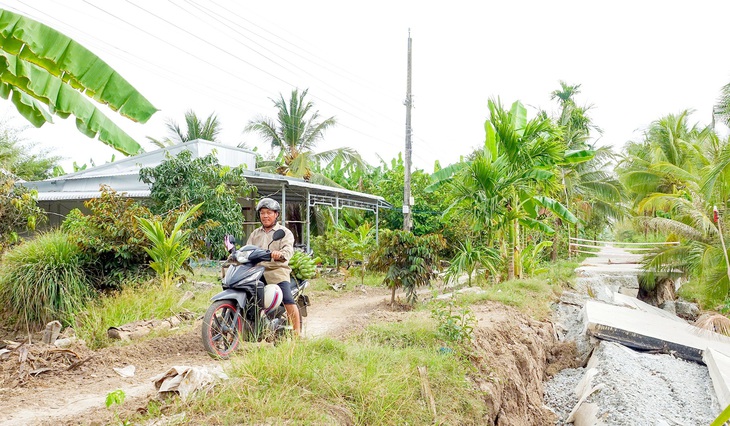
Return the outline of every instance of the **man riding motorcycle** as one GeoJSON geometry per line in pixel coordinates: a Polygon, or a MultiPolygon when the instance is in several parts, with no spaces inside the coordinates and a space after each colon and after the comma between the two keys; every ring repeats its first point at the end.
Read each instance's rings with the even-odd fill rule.
{"type": "Polygon", "coordinates": [[[291,231],[277,222],[281,212],[281,207],[278,202],[270,198],[263,198],[257,203],[256,210],[262,226],[253,231],[248,237],[247,244],[270,249],[272,261],[259,263],[265,267],[264,277],[267,284],[278,284],[283,294],[283,302],[290,323],[294,330],[294,335],[299,336],[301,332],[301,320],[298,307],[292,296],[290,285],[290,279],[291,269],[288,263],[293,254],[294,237],[291,231]],[[274,230],[282,229],[286,233],[283,239],[272,242],[274,230]]]}

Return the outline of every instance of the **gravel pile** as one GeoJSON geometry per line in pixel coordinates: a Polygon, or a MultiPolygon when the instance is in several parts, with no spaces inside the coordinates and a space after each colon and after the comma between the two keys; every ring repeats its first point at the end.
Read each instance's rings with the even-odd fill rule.
{"type": "MultiPolygon", "coordinates": [[[[678,359],[671,355],[637,352],[619,344],[591,339],[584,334],[582,316],[578,302],[586,297],[574,293],[563,298],[563,302],[555,306],[555,329],[560,339],[575,341],[581,355],[587,355],[593,349],[589,366],[595,368],[594,375],[588,388],[600,387],[586,399],[586,403],[595,403],[598,408],[597,417],[604,425],[709,425],[720,412],[707,366],[678,359]]],[[[569,425],[567,419],[579,400],[574,390],[588,372],[587,368],[566,369],[557,374],[544,384],[544,404],[558,415],[557,425],[569,425]]]]}

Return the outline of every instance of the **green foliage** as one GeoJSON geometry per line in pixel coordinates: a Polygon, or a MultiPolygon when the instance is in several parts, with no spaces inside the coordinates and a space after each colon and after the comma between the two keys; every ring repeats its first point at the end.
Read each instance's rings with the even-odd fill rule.
{"type": "Polygon", "coordinates": [[[65,324],[69,324],[74,314],[80,311],[84,304],[93,293],[91,284],[85,270],[85,259],[80,249],[67,233],[57,230],[42,234],[6,252],[2,260],[2,267],[0,271],[0,305],[7,309],[8,313],[29,325],[41,326],[52,320],[59,320],[65,324]]]}
{"type": "Polygon", "coordinates": [[[0,96],[13,102],[20,114],[37,127],[52,121],[51,113],[66,119],[70,114],[75,116],[77,129],[89,137],[98,136],[100,140],[117,150],[126,154],[136,154],[140,148],[139,144],[108,118],[90,101],[88,97],[135,121],[145,122],[158,110],[111,67],[87,49],[68,37],[41,23],[0,8],[0,96]]]}
{"type": "Polygon", "coordinates": [[[447,341],[459,343],[470,340],[473,336],[473,333],[477,323],[476,318],[471,310],[467,307],[460,307],[455,304],[453,300],[446,302],[435,302],[430,315],[437,321],[438,327],[437,329],[440,337],[447,341]]]}
{"type": "Polygon", "coordinates": [[[35,229],[37,225],[47,220],[45,213],[37,206],[36,201],[37,192],[24,187],[15,185],[15,179],[4,173],[0,173],[0,250],[3,250],[9,246],[19,242],[20,238],[17,232],[30,231],[35,229]]]}
{"type": "Polygon", "coordinates": [[[18,178],[28,181],[42,180],[50,177],[52,171],[56,166],[61,157],[55,156],[49,156],[49,150],[40,148],[37,142],[29,142],[22,137],[22,133],[26,128],[13,127],[7,120],[0,119],[0,168],[18,178]]]}
{"type": "Polygon", "coordinates": [[[141,265],[148,265],[148,256],[146,250],[147,240],[143,232],[137,225],[137,217],[152,218],[152,214],[148,209],[129,198],[119,194],[107,186],[101,186],[101,196],[83,203],[90,212],[87,216],[78,210],[70,211],[62,225],[62,229],[71,234],[85,254],[90,265],[103,280],[98,281],[101,288],[117,286],[107,279],[110,275],[117,276],[124,271],[133,271],[141,265]]]}
{"type": "Polygon", "coordinates": [[[328,230],[325,235],[321,235],[314,238],[312,243],[315,254],[316,253],[321,257],[324,263],[328,265],[339,266],[339,263],[345,259],[350,242],[346,236],[336,230],[328,230]]]}
{"type": "MultiPolygon", "coordinates": [[[[380,226],[389,229],[394,230],[403,228],[403,219],[402,208],[403,202],[405,166],[401,154],[396,158],[392,159],[389,165],[383,161],[378,167],[371,169],[367,175],[358,180],[358,186],[349,189],[361,191],[381,196],[395,208],[380,211],[380,226]]],[[[450,203],[447,189],[443,188],[429,192],[425,189],[432,183],[430,174],[420,169],[416,169],[411,172],[411,192],[415,202],[412,208],[413,232],[416,236],[442,232],[452,222],[442,221],[442,215],[450,203]]]]}
{"type": "Polygon", "coordinates": [[[184,282],[180,287],[176,286],[164,287],[151,285],[151,279],[146,280],[138,277],[127,282],[122,286],[122,290],[108,292],[100,297],[88,303],[83,311],[76,315],[73,325],[78,337],[84,340],[89,348],[96,349],[108,346],[116,341],[109,339],[107,332],[109,328],[132,322],[154,318],[160,319],[191,312],[201,317],[210,304],[210,298],[219,291],[219,287],[197,293],[196,297],[188,299],[181,303],[186,290],[194,290],[184,282]]]}
{"type": "Polygon", "coordinates": [[[520,258],[522,272],[528,276],[531,276],[538,273],[546,272],[548,268],[539,268],[542,259],[543,251],[553,245],[552,241],[546,241],[542,241],[537,244],[531,244],[525,247],[522,252],[520,258]]]}
{"type": "Polygon", "coordinates": [[[257,166],[261,170],[288,176],[292,176],[322,184],[334,184],[331,180],[316,171],[322,163],[329,163],[333,161],[343,162],[356,168],[363,168],[364,164],[358,153],[350,148],[341,148],[317,153],[313,152],[317,144],[324,136],[325,131],[336,124],[336,120],[333,116],[320,121],[319,111],[314,110],[314,104],[310,101],[305,100],[308,90],[301,91],[293,89],[288,102],[281,93],[279,99],[273,101],[278,114],[276,121],[262,116],[250,121],[245,128],[245,132],[255,132],[270,143],[273,150],[277,151],[275,160],[263,162],[257,166]]]}
{"type": "Polygon", "coordinates": [[[138,217],[139,226],[152,244],[152,247],[144,247],[152,259],[150,265],[162,279],[163,286],[167,287],[171,285],[175,274],[190,257],[192,253],[187,241],[191,232],[189,229],[183,230],[183,225],[196,213],[203,203],[194,206],[189,210],[179,216],[172,230],[167,234],[161,221],[157,220],[150,220],[142,217],[138,217]]]}
{"type": "Polygon", "coordinates": [[[471,286],[473,273],[480,268],[482,268],[494,275],[500,262],[499,254],[496,250],[486,247],[482,247],[474,246],[471,239],[467,239],[463,242],[460,241],[456,254],[452,259],[446,271],[445,276],[447,282],[456,282],[461,275],[466,273],[468,277],[468,285],[471,286]]]}
{"type": "Polygon", "coordinates": [[[347,249],[345,254],[348,261],[358,262],[360,265],[361,285],[364,285],[364,279],[367,266],[370,258],[375,248],[375,230],[369,222],[364,222],[352,231],[342,226],[338,228],[338,232],[348,239],[347,249]]]}
{"type": "Polygon", "coordinates": [[[140,170],[140,180],[151,185],[152,212],[165,216],[172,211],[184,209],[191,205],[204,203],[200,210],[201,214],[189,224],[193,230],[190,237],[195,250],[199,253],[205,251],[205,241],[210,242],[209,256],[215,259],[225,258],[227,254],[222,243],[225,234],[239,235],[243,227],[244,219],[240,205],[237,200],[248,194],[250,188],[243,174],[243,169],[239,167],[233,169],[220,165],[215,155],[211,154],[193,160],[191,151],[185,150],[174,157],[169,157],[155,168],[144,168],[140,170]]]}
{"type": "Polygon", "coordinates": [[[109,392],[106,397],[105,402],[106,408],[110,408],[113,405],[122,405],[126,397],[126,393],[121,389],[116,389],[116,390],[109,392]]]}
{"type": "Polygon", "coordinates": [[[408,302],[412,304],[417,300],[417,288],[428,284],[438,275],[439,251],[445,247],[445,242],[440,235],[415,236],[412,232],[404,231],[383,232],[380,241],[380,245],[371,264],[371,268],[376,271],[385,273],[384,283],[387,287],[392,289],[391,303],[395,303],[395,290],[401,287],[405,288],[408,302]]]}
{"type": "MultiPolygon", "coordinates": [[[[116,390],[109,392],[106,397],[105,402],[106,408],[108,409],[113,406],[122,405],[126,397],[126,393],[121,389],[116,389],[116,390]]],[[[120,421],[119,415],[114,407],[114,416],[116,421],[123,426],[131,425],[131,423],[127,421],[120,421]]]]}

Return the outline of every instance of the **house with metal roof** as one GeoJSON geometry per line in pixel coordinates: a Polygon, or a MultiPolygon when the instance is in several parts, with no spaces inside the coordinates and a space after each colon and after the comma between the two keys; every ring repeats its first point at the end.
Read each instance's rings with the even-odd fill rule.
{"type": "Polygon", "coordinates": [[[318,205],[330,206],[338,211],[343,208],[353,208],[375,212],[376,219],[376,235],[379,210],[391,207],[382,197],[335,187],[314,184],[301,179],[256,171],[256,154],[249,150],[198,139],[130,157],[74,173],[39,181],[18,183],[38,191],[38,205],[48,213],[50,226],[58,226],[73,208],[84,209],[83,202],[101,196],[100,185],[107,185],[117,192],[135,199],[144,199],[150,196],[150,186],[140,181],[139,172],[141,168],[157,166],[171,156],[175,156],[184,150],[190,151],[194,159],[213,153],[221,165],[233,167],[243,166],[246,179],[256,190],[248,198],[240,200],[248,229],[243,230],[247,235],[257,224],[253,207],[257,199],[264,197],[274,198],[282,204],[282,223],[288,227],[301,227],[299,234],[306,238],[302,243],[310,246],[311,209],[318,205]],[[289,202],[307,206],[305,219],[297,222],[286,220],[286,206],[289,202]]]}

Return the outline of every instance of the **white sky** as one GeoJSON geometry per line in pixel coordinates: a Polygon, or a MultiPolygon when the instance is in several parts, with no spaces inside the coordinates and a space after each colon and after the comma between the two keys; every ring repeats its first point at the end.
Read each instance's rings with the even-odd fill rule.
{"type": "MultiPolygon", "coordinates": [[[[642,129],[661,116],[687,109],[695,110],[689,121],[708,124],[721,87],[730,82],[730,56],[726,52],[730,3],[725,1],[479,1],[285,1],[174,0],[170,1],[0,0],[0,7],[36,19],[74,38],[112,65],[160,110],[147,124],[133,123],[102,109],[148,150],[154,149],[144,136],[166,137],[165,121],[170,117],[182,124],[184,111],[192,108],[201,118],[217,112],[224,129],[221,142],[234,145],[244,141],[266,154],[270,148],[254,135],[241,133],[247,122],[259,115],[276,117],[271,99],[289,95],[293,88],[307,89],[322,117],[336,116],[339,124],[328,132],[317,150],[348,146],[358,150],[370,164],[377,164],[378,156],[388,161],[404,150],[407,36],[410,27],[413,43],[413,165],[430,172],[436,159],[444,165],[454,162],[483,142],[488,99],[499,97],[507,108],[515,100],[553,112],[558,108],[549,93],[559,88],[559,80],[582,85],[576,100],[581,105],[594,105],[590,115],[605,132],[599,143],[620,149],[627,140],[640,139],[642,129]]],[[[73,120],[55,117],[55,123],[24,134],[61,157],[68,172],[73,161],[83,164],[91,159],[98,165],[110,160],[115,151],[76,132],[73,120]]],[[[7,101],[0,101],[11,114],[14,107],[7,101]]]]}

